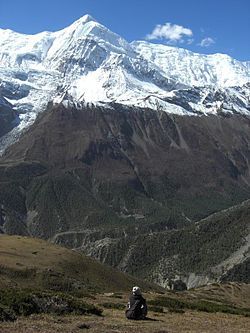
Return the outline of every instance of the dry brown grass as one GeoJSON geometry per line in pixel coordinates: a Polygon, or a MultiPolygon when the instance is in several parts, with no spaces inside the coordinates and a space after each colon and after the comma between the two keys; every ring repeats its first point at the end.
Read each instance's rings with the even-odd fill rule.
{"type": "Polygon", "coordinates": [[[140,284],[144,289],[151,290],[163,290],[160,287],[140,280],[136,278],[123,273],[82,254],[42,240],[28,237],[16,236],[0,235],[0,288],[10,288],[15,287],[33,289],[49,289],[54,282],[62,284],[57,287],[62,291],[69,291],[69,287],[72,287],[72,281],[76,281],[80,288],[84,290],[89,289],[92,291],[113,291],[128,290],[134,285],[140,284]]]}
{"type": "Polygon", "coordinates": [[[219,284],[214,284],[202,287],[192,290],[190,290],[186,293],[184,293],[183,296],[186,294],[187,299],[204,299],[214,301],[220,300],[218,301],[235,306],[240,307],[246,308],[250,308],[250,284],[241,284],[233,282],[235,283],[219,284]]]}
{"type": "MultiPolygon", "coordinates": [[[[158,313],[150,312],[148,317],[152,320],[142,321],[131,321],[126,319],[124,315],[124,311],[113,309],[104,309],[103,317],[91,316],[63,316],[39,315],[34,315],[24,318],[19,318],[16,322],[10,323],[6,322],[1,324],[0,329],[0,333],[78,333],[82,332],[99,333],[129,333],[133,332],[140,333],[234,333],[250,333],[250,318],[242,316],[236,315],[217,313],[211,313],[192,311],[187,311],[183,314],[173,313],[168,313],[166,308],[164,313],[158,313]]],[[[126,304],[128,294],[123,294],[115,295],[108,294],[97,295],[94,304],[100,304],[105,302],[126,304]]],[[[155,294],[146,294],[147,299],[154,298],[155,294]]]]}
{"type": "Polygon", "coordinates": [[[59,317],[43,315],[21,318],[13,323],[2,323],[0,329],[0,333],[78,333],[82,332],[103,333],[129,333],[133,332],[142,333],[178,333],[182,332],[195,333],[250,333],[250,318],[239,316],[224,314],[212,314],[188,311],[184,314],[162,314],[150,313],[150,317],[153,321],[130,321],[125,318],[123,311],[115,310],[104,310],[104,317],[86,316],[71,316],[59,317]]]}

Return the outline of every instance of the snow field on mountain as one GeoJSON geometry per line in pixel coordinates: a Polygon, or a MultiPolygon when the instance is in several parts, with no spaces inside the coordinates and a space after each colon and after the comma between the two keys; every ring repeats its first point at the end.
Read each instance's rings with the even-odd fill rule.
{"type": "Polygon", "coordinates": [[[215,114],[222,112],[249,114],[250,110],[250,95],[249,91],[250,71],[250,62],[240,62],[224,54],[205,55],[194,53],[180,48],[140,41],[129,43],[121,37],[97,22],[91,16],[86,15],[64,29],[56,32],[44,32],[34,35],[25,35],[9,30],[0,29],[0,97],[4,97],[8,100],[19,115],[20,122],[15,131],[21,130],[33,123],[37,114],[45,109],[48,102],[52,100],[58,102],[62,96],[71,96],[75,101],[105,105],[111,102],[120,103],[124,105],[163,111],[181,115],[201,115],[215,114]]]}

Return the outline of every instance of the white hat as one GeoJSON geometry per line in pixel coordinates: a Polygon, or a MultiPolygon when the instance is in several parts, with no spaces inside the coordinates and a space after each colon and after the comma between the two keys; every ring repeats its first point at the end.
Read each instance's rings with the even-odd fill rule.
{"type": "Polygon", "coordinates": [[[138,286],[134,286],[132,290],[132,293],[135,295],[140,295],[141,293],[140,288],[138,286]]]}

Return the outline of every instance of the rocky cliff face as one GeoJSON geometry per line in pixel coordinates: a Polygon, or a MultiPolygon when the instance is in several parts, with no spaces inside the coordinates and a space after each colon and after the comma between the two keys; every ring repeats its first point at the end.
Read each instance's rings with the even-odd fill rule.
{"type": "Polygon", "coordinates": [[[189,287],[217,279],[242,261],[242,256],[226,268],[215,269],[245,244],[249,226],[248,204],[237,210],[233,218],[227,212],[203,221],[206,216],[241,202],[249,197],[250,185],[249,163],[250,155],[250,119],[243,115],[184,117],[150,110],[125,107],[119,104],[111,104],[109,108],[64,103],[55,105],[51,103],[47,110],[21,138],[19,142],[9,148],[1,160],[0,169],[0,199],[6,212],[5,222],[1,227],[2,232],[25,234],[43,238],[82,251],[122,270],[164,284],[168,278],[183,278],[189,287]]]}
{"type": "Polygon", "coordinates": [[[1,137],[8,132],[14,127],[16,126],[18,122],[17,120],[17,116],[14,110],[13,111],[13,107],[3,96],[2,98],[0,93],[0,137],[1,137]]]}

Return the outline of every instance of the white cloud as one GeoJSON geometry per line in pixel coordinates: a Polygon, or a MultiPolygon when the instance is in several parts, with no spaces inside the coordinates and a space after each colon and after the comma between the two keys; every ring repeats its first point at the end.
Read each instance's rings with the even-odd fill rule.
{"type": "Polygon", "coordinates": [[[200,45],[202,47],[208,47],[215,43],[215,40],[214,39],[210,37],[205,37],[207,38],[202,39],[200,43],[197,45],[200,45]]]}
{"type": "Polygon", "coordinates": [[[164,39],[171,43],[182,42],[184,37],[191,37],[193,34],[192,30],[179,25],[173,24],[167,22],[163,25],[158,24],[151,33],[146,36],[146,39],[150,40],[159,39],[164,39]]]}

